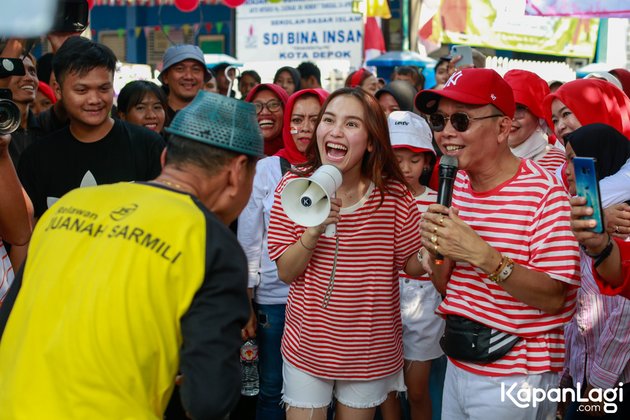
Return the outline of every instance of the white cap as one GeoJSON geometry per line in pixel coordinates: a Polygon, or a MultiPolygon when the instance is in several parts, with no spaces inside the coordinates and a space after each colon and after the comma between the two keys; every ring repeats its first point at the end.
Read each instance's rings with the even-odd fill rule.
{"type": "Polygon", "coordinates": [[[407,148],[417,153],[426,152],[430,152],[436,154],[432,144],[432,132],[427,122],[421,117],[413,112],[405,111],[394,111],[388,115],[388,123],[391,142],[393,148],[407,148]]]}
{"type": "Polygon", "coordinates": [[[599,71],[595,72],[592,72],[588,74],[583,78],[587,79],[594,78],[605,80],[619,88],[621,90],[623,90],[622,85],[618,78],[611,74],[607,72],[599,71]]]}

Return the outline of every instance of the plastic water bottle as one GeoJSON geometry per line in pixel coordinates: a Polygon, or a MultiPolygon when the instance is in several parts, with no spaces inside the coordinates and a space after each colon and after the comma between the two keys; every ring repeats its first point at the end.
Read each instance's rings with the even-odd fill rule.
{"type": "Polygon", "coordinates": [[[259,392],[258,356],[258,345],[254,339],[250,339],[242,345],[240,352],[241,370],[241,394],[245,396],[256,396],[259,392]]]}

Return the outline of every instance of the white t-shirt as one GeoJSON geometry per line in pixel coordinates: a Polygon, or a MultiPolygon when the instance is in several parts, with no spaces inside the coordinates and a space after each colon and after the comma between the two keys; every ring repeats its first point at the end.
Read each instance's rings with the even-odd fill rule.
{"type": "Polygon", "coordinates": [[[257,164],[252,193],[248,202],[238,218],[238,224],[237,237],[248,259],[249,287],[255,289],[254,299],[259,304],[269,305],[286,304],[289,289],[288,285],[279,279],[275,262],[271,261],[269,257],[267,238],[271,208],[274,200],[274,192],[282,176],[279,156],[272,156],[260,160],[257,164]]]}

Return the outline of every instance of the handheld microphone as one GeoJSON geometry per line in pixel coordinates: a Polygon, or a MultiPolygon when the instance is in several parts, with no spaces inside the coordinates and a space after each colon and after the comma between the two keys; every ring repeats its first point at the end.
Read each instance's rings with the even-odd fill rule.
{"type": "MultiPolygon", "coordinates": [[[[451,206],[454,181],[458,170],[458,161],[456,157],[445,155],[441,157],[439,168],[439,185],[437,203],[447,207],[451,206]]],[[[444,257],[438,253],[435,262],[438,266],[443,263],[444,257]]]]}

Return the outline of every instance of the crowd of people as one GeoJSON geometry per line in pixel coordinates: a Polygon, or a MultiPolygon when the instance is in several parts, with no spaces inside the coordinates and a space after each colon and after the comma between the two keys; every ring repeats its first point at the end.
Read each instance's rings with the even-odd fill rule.
{"type": "Polygon", "coordinates": [[[2,56],[22,58],[25,73],[1,79],[22,114],[18,131],[0,137],[0,270],[0,418],[185,418],[228,419],[240,399],[239,346],[248,339],[258,339],[260,388],[253,417],[259,420],[308,419],[400,420],[404,409],[410,419],[536,419],[629,418],[630,369],[630,72],[624,69],[564,83],[552,92],[548,82],[528,70],[510,70],[502,76],[485,66],[477,51],[474,66],[458,67],[459,57],[442,57],[435,67],[436,85],[425,89],[423,76],[416,67],[399,66],[387,82],[363,67],[349,74],[343,88],[330,92],[322,88],[320,71],[314,63],[280,67],[267,83],[252,69],[236,75],[227,62],[208,67],[197,45],[172,45],[164,53],[159,82],[132,80],[115,97],[113,85],[116,57],[108,47],[77,35],[51,34],[52,55],[37,60],[15,39],[3,46],[2,56]],[[329,201],[324,223],[302,227],[283,209],[282,192],[296,178],[309,177],[328,164],[340,170],[343,181],[329,201]],[[604,230],[596,233],[593,207],[577,194],[573,158],[594,158],[604,216],[604,230]],[[450,205],[445,205],[440,176],[445,161],[457,166],[450,205]],[[581,392],[582,399],[553,399],[554,390],[581,392]],[[335,224],[335,235],[324,233],[335,224]]]}

